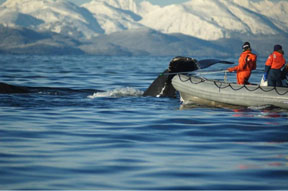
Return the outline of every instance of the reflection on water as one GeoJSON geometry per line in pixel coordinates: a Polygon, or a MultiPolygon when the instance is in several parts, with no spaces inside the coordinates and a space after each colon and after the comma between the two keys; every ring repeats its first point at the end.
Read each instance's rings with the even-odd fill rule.
{"type": "MultiPolygon", "coordinates": [[[[254,161],[261,160],[259,161],[264,161],[266,162],[252,163],[251,160],[249,165],[248,161],[246,164],[239,164],[238,168],[242,170],[254,170],[259,169],[257,170],[264,169],[276,169],[274,168],[283,169],[288,168],[288,155],[282,154],[279,154],[275,155],[269,156],[271,155],[264,156],[266,155],[260,156],[254,156],[253,159],[254,161]]],[[[256,143],[253,144],[249,143],[249,146],[253,146],[251,145],[257,146],[261,145],[276,146],[283,146],[287,145],[288,142],[286,141],[282,142],[278,142],[256,143]]],[[[246,143],[237,143],[240,144],[248,144],[246,143]]]]}
{"type": "MultiPolygon", "coordinates": [[[[212,108],[210,109],[216,108],[228,110],[235,112],[231,115],[234,117],[246,117],[251,118],[255,117],[272,118],[288,118],[288,111],[284,109],[272,107],[270,106],[252,107],[248,107],[233,105],[225,104],[213,101],[205,100],[201,99],[201,102],[197,97],[198,102],[196,103],[191,102],[188,104],[182,104],[180,105],[179,110],[189,110],[197,108],[212,108]]],[[[268,123],[271,124],[272,126],[272,123],[268,123]]]]}

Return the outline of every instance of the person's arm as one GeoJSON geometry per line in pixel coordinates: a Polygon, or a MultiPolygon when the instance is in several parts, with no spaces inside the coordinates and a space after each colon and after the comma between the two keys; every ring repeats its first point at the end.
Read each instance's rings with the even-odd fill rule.
{"type": "Polygon", "coordinates": [[[245,63],[245,61],[243,65],[243,59],[241,55],[238,61],[240,63],[236,66],[228,68],[227,70],[230,72],[236,71],[237,72],[243,70],[243,68],[245,63]]]}
{"type": "Polygon", "coordinates": [[[238,70],[238,66],[233,66],[235,67],[231,67],[227,69],[229,72],[239,71],[238,70]]]}
{"type": "Polygon", "coordinates": [[[264,80],[265,81],[267,81],[268,74],[271,68],[272,62],[273,62],[273,58],[272,55],[270,55],[267,60],[265,64],[264,80]]]}
{"type": "Polygon", "coordinates": [[[270,55],[267,60],[265,64],[265,73],[267,73],[268,74],[270,69],[271,69],[272,64],[273,60],[273,56],[271,55],[270,55]]]}

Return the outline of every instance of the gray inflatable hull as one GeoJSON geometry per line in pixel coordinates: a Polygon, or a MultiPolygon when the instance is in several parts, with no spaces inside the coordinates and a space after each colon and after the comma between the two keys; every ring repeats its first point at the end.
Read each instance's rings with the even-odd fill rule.
{"type": "Polygon", "coordinates": [[[288,109],[288,88],[275,87],[264,87],[257,85],[240,85],[232,83],[227,83],[219,81],[211,80],[193,76],[181,75],[176,75],[172,80],[172,84],[175,89],[179,92],[182,100],[184,104],[188,104],[192,102],[197,103],[203,104],[208,103],[216,106],[220,104],[224,104],[242,106],[248,107],[255,106],[273,106],[288,109]]]}

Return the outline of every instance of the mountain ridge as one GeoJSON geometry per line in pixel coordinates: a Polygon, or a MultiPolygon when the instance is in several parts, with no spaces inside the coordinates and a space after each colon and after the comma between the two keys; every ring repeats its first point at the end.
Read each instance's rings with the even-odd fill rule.
{"type": "MultiPolygon", "coordinates": [[[[48,45],[57,48],[66,47],[66,43],[79,53],[115,55],[119,54],[136,55],[161,55],[197,53],[202,55],[201,50],[213,55],[213,49],[216,55],[236,54],[228,47],[223,46],[218,42],[230,42],[226,45],[241,47],[241,43],[249,40],[256,43],[254,47],[259,47],[258,53],[267,53],[275,43],[282,43],[277,39],[288,39],[288,20],[282,19],[288,12],[288,2],[282,1],[273,2],[266,0],[251,1],[227,0],[193,0],[180,4],[161,7],[145,1],[137,3],[133,0],[94,0],[81,6],[62,0],[8,0],[0,6],[0,25],[8,30],[17,30],[14,44],[20,43],[19,50],[23,43],[20,38],[27,39],[27,33],[42,35],[52,33],[45,41],[39,39],[36,44],[40,47],[42,45],[47,47],[47,41],[52,40],[48,45]],[[261,41],[261,36],[270,39],[266,43],[261,41]],[[60,42],[59,38],[63,38],[63,47],[60,42]],[[275,11],[270,7],[280,9],[275,11]],[[79,43],[69,43],[75,40],[79,43]],[[257,44],[266,45],[261,47],[257,44]],[[176,43],[173,39],[178,39],[176,43]]],[[[8,50],[5,39],[0,44],[1,52],[13,52],[11,48],[8,50]]],[[[27,47],[28,43],[23,47],[27,47]]]]}

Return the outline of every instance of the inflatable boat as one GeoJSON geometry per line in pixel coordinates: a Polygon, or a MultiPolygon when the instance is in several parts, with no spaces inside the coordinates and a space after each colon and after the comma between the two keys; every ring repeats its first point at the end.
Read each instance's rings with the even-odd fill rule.
{"type": "Polygon", "coordinates": [[[183,102],[183,104],[196,103],[200,103],[207,104],[215,106],[223,104],[234,106],[243,106],[247,107],[256,106],[271,106],[288,109],[288,88],[280,87],[272,87],[256,85],[238,85],[238,84],[215,80],[212,80],[197,76],[189,75],[178,74],[173,77],[172,82],[173,87],[180,93],[180,98],[183,102]]]}

